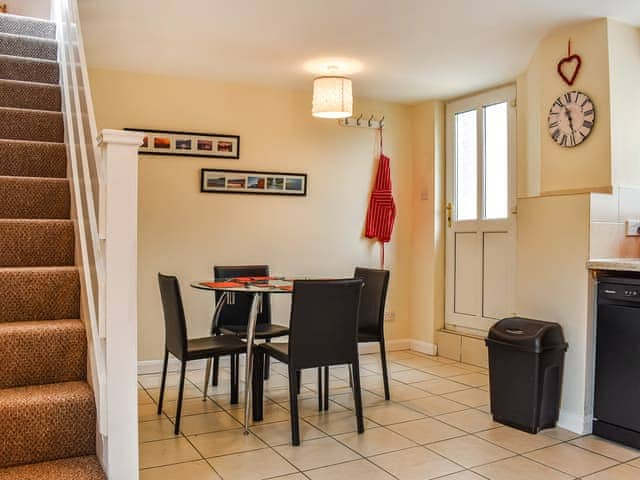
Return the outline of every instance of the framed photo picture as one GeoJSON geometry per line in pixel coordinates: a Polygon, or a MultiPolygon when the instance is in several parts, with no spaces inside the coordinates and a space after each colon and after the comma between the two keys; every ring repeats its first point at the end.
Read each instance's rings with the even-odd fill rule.
{"type": "Polygon", "coordinates": [[[201,169],[201,193],[235,193],[296,196],[306,196],[307,190],[307,174],[293,173],[270,172],[218,169],[201,169]]]}
{"type": "Polygon", "coordinates": [[[227,135],[191,132],[183,132],[156,130],[149,130],[130,128],[125,128],[125,130],[142,132],[145,136],[139,150],[139,154],[168,155],[179,155],[184,156],[238,159],[240,154],[240,137],[236,135],[227,135]]]}

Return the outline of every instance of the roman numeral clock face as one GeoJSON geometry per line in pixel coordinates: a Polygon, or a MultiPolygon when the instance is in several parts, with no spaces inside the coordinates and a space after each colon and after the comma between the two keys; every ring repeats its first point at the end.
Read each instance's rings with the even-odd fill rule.
{"type": "Polygon", "coordinates": [[[595,113],[594,106],[590,98],[586,94],[576,91],[572,91],[564,94],[555,100],[549,112],[548,121],[548,128],[551,138],[559,145],[563,147],[574,147],[582,143],[589,135],[593,129],[595,118],[595,113]]]}

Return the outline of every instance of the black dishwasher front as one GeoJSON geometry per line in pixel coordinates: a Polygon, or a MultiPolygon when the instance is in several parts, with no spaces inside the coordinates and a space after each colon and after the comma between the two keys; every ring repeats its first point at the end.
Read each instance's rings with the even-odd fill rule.
{"type": "Polygon", "coordinates": [[[596,352],[595,395],[593,433],[600,436],[640,449],[640,278],[609,277],[602,278],[598,286],[598,305],[596,335],[596,352]]]}

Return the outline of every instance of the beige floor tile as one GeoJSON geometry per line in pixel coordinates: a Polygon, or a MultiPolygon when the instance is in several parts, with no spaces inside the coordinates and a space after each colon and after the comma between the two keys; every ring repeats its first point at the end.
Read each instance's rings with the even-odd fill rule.
{"type": "Polygon", "coordinates": [[[140,480],[220,480],[220,478],[205,460],[198,461],[153,468],[142,470],[140,473],[140,480]]]}
{"type": "MultiPolygon", "coordinates": [[[[238,403],[232,404],[230,402],[230,398],[229,394],[226,394],[209,396],[209,398],[222,408],[226,410],[240,410],[244,409],[244,394],[241,392],[239,396],[238,403]]],[[[268,398],[264,398],[264,404],[266,405],[274,402],[268,398]]],[[[287,396],[288,398],[288,390],[286,390],[287,396]]]]}
{"type": "Polygon", "coordinates": [[[466,432],[455,428],[432,418],[426,418],[419,420],[405,422],[388,426],[389,429],[400,434],[405,437],[419,444],[425,444],[432,443],[466,435],[466,432]]]}
{"type": "Polygon", "coordinates": [[[400,480],[426,480],[457,472],[463,469],[454,463],[422,447],[415,447],[415,448],[403,450],[372,457],[369,459],[374,463],[400,480]]]}
{"type": "Polygon", "coordinates": [[[425,398],[406,402],[403,404],[426,415],[433,416],[464,410],[469,407],[458,403],[438,396],[433,396],[425,398]]]}
{"type": "Polygon", "coordinates": [[[477,433],[477,436],[502,447],[520,454],[554,445],[561,442],[559,440],[540,434],[535,435],[511,428],[506,426],[477,433]]]}
{"type": "Polygon", "coordinates": [[[403,365],[407,367],[421,370],[434,367],[443,366],[443,364],[436,360],[431,358],[419,357],[414,357],[416,358],[404,359],[396,361],[396,363],[403,365]]]}
{"type": "Polygon", "coordinates": [[[412,447],[417,446],[414,442],[394,432],[383,427],[366,429],[363,434],[353,433],[349,433],[336,436],[335,439],[345,444],[350,448],[365,457],[371,456],[412,447]]]}
{"type": "MultiPolygon", "coordinates": [[[[289,444],[291,441],[291,430],[289,421],[284,421],[251,426],[251,431],[269,445],[274,446],[289,444]]],[[[300,435],[302,441],[310,440],[326,436],[325,433],[303,420],[300,420],[300,435]]]]}
{"type": "Polygon", "coordinates": [[[399,381],[405,383],[414,383],[437,379],[440,377],[415,369],[409,369],[407,370],[400,371],[391,374],[391,378],[396,381],[399,381]]]}
{"type": "Polygon", "coordinates": [[[530,460],[523,457],[514,457],[508,459],[482,466],[475,468],[474,471],[491,480],[570,480],[572,477],[530,460]]]}
{"type": "Polygon", "coordinates": [[[467,468],[470,468],[484,464],[504,459],[514,455],[514,454],[504,449],[476,437],[469,435],[470,436],[460,437],[436,443],[430,444],[426,447],[439,454],[467,468]]]}
{"type": "Polygon", "coordinates": [[[157,415],[157,404],[143,404],[138,406],[138,421],[143,422],[153,420],[157,420],[164,417],[164,415],[157,415]]]}
{"type": "Polygon", "coordinates": [[[439,378],[440,379],[426,381],[413,384],[414,387],[422,389],[432,394],[436,395],[440,395],[467,389],[470,388],[466,385],[451,381],[451,380],[439,378]]]}
{"type": "Polygon", "coordinates": [[[640,468],[640,459],[629,462],[629,465],[639,468],[640,468]]]}
{"type": "Polygon", "coordinates": [[[572,444],[610,458],[623,462],[627,462],[640,456],[640,450],[638,450],[615,443],[595,436],[589,435],[590,436],[581,437],[570,442],[572,444]]]}
{"type": "Polygon", "coordinates": [[[457,361],[450,358],[448,358],[441,356],[437,356],[435,357],[431,356],[430,358],[432,358],[436,361],[441,364],[459,364],[461,363],[457,361]]]}
{"type": "Polygon", "coordinates": [[[296,473],[294,474],[286,475],[273,478],[272,480],[308,480],[308,477],[301,473],[296,473]]]}
{"type": "Polygon", "coordinates": [[[207,458],[217,456],[226,455],[265,448],[268,446],[254,434],[245,435],[242,429],[236,429],[198,435],[189,436],[188,439],[200,453],[203,457],[207,458]]]}
{"type": "MultiPolygon", "coordinates": [[[[332,393],[339,389],[346,388],[350,388],[349,384],[347,381],[339,379],[332,377],[329,382],[329,391],[332,393]]],[[[307,389],[313,392],[317,392],[317,381],[305,385],[307,389]]],[[[365,378],[373,378],[378,379],[377,375],[372,377],[362,377],[361,380],[365,378]]],[[[379,381],[382,381],[381,376],[379,381]]]]}
{"type": "MultiPolygon", "coordinates": [[[[200,398],[191,398],[187,399],[183,399],[182,412],[182,416],[202,414],[207,413],[220,411],[223,409],[210,399],[204,401],[200,398]]],[[[164,405],[163,410],[166,415],[173,419],[175,416],[177,405],[177,401],[167,401],[164,405]]]]}
{"type": "Polygon", "coordinates": [[[415,356],[413,353],[407,350],[396,350],[398,351],[393,351],[387,352],[387,359],[390,361],[400,360],[414,358],[415,356]]]}
{"type": "Polygon", "coordinates": [[[322,468],[305,472],[307,476],[312,480],[342,480],[346,479],[353,480],[393,480],[393,477],[375,465],[366,460],[357,460],[354,461],[332,466],[322,468]]]}
{"type": "MultiPolygon", "coordinates": [[[[336,435],[344,433],[355,432],[356,430],[356,417],[353,412],[339,412],[333,413],[329,412],[315,416],[306,417],[305,420],[322,431],[330,435],[336,435]]],[[[377,425],[365,417],[365,428],[370,428],[377,425]]]]}
{"type": "MultiPolygon", "coordinates": [[[[399,362],[389,362],[388,360],[387,365],[388,372],[392,373],[408,370],[412,368],[399,362]]],[[[367,364],[362,366],[362,369],[366,369],[373,373],[380,375],[382,374],[382,368],[381,361],[379,360],[374,363],[367,364]]]]}
{"type": "Polygon", "coordinates": [[[138,423],[139,431],[139,442],[141,443],[178,437],[174,433],[174,424],[169,420],[165,418],[161,418],[161,419],[138,423]]]}
{"type": "MultiPolygon", "coordinates": [[[[368,407],[384,404],[386,401],[383,396],[375,394],[369,391],[363,390],[362,393],[362,401],[365,408],[368,407]]],[[[330,399],[334,402],[348,409],[353,409],[354,407],[353,395],[349,392],[350,393],[345,393],[331,396],[330,399]]]]}
{"type": "Polygon", "coordinates": [[[302,442],[300,446],[295,446],[287,445],[274,447],[276,451],[299,469],[303,471],[336,464],[361,458],[357,454],[335,440],[328,437],[323,438],[302,442]]]}
{"type": "MultiPolygon", "coordinates": [[[[138,375],[138,383],[146,389],[151,389],[160,387],[161,383],[161,374],[150,374],[146,375],[138,375]]],[[[177,384],[179,377],[176,373],[168,373],[166,383],[169,386],[174,386],[177,384]]]]}
{"type": "MultiPolygon", "coordinates": [[[[259,422],[252,422],[252,424],[259,425],[257,424],[277,422],[287,420],[290,418],[290,412],[278,404],[272,403],[270,404],[265,404],[263,408],[263,420],[259,422]]],[[[228,411],[238,422],[243,422],[244,416],[244,409],[236,409],[228,411]]]]}
{"type": "Polygon", "coordinates": [[[557,427],[556,428],[546,429],[540,432],[541,434],[546,435],[558,440],[563,441],[568,441],[576,438],[580,436],[580,435],[574,433],[564,429],[557,427]]]}
{"type": "Polygon", "coordinates": [[[613,460],[593,453],[572,445],[566,444],[560,444],[526,454],[527,457],[561,471],[577,477],[585,476],[610,467],[618,463],[613,460]]]}
{"type": "Polygon", "coordinates": [[[225,412],[213,412],[211,413],[182,417],[181,422],[181,431],[186,435],[193,435],[218,431],[234,429],[240,427],[241,423],[234,419],[232,416],[225,412]]]}
{"type": "Polygon", "coordinates": [[[139,405],[144,404],[150,404],[154,402],[154,401],[148,393],[142,388],[138,388],[138,403],[139,405]]]}
{"type": "Polygon", "coordinates": [[[392,403],[369,408],[364,411],[365,416],[371,420],[381,425],[388,425],[396,423],[419,419],[425,417],[420,413],[398,404],[392,403]]]}
{"type": "MultiPolygon", "coordinates": [[[[202,392],[196,387],[189,383],[185,383],[183,399],[202,397],[202,392]]],[[[173,386],[165,388],[164,401],[168,401],[177,400],[178,393],[178,389],[173,386]]],[[[147,389],[147,391],[154,401],[158,403],[160,388],[154,388],[152,389],[147,389]]]]}
{"type": "Polygon", "coordinates": [[[450,380],[467,385],[475,387],[480,387],[488,385],[489,379],[488,375],[483,373],[466,373],[468,374],[453,376],[449,377],[450,380]]]}
{"type": "Polygon", "coordinates": [[[471,407],[478,407],[489,404],[490,400],[488,392],[475,388],[464,390],[450,393],[443,395],[443,397],[471,407]]]}
{"type": "Polygon", "coordinates": [[[288,376],[284,375],[276,374],[271,374],[269,379],[265,381],[265,387],[274,388],[288,388],[289,383],[288,376]]]}
{"type": "Polygon", "coordinates": [[[470,433],[473,433],[499,427],[500,425],[492,420],[492,418],[489,414],[473,409],[466,410],[443,415],[437,417],[438,420],[463,430],[470,433]]]}
{"type": "Polygon", "coordinates": [[[220,476],[225,480],[258,480],[286,475],[296,473],[295,469],[279,455],[270,449],[262,449],[253,451],[223,456],[208,459],[209,462],[220,476]]]}
{"type": "MultiPolygon", "coordinates": [[[[469,470],[468,470],[446,476],[438,478],[438,480],[486,480],[485,478],[469,470]]],[[[515,480],[517,479],[512,479],[515,480]]]]}
{"type": "MultiPolygon", "coordinates": [[[[305,399],[298,399],[299,416],[302,417],[318,415],[320,412],[318,409],[318,400],[317,395],[313,397],[305,399]]],[[[329,405],[329,410],[336,412],[343,412],[348,410],[348,409],[334,402],[330,398],[329,405]]],[[[289,409],[289,401],[278,404],[288,411],[289,409]]]]}
{"type": "Polygon", "coordinates": [[[163,440],[141,444],[139,448],[139,459],[140,469],[168,465],[183,462],[187,462],[201,459],[200,455],[186,439],[182,438],[177,438],[173,439],[163,440]]]}
{"type": "Polygon", "coordinates": [[[467,370],[458,366],[458,364],[451,364],[449,365],[440,365],[424,368],[423,370],[429,373],[437,376],[446,378],[451,377],[470,374],[471,373],[467,370]]]}
{"type": "MultiPolygon", "coordinates": [[[[399,382],[392,381],[390,384],[390,397],[392,402],[400,402],[413,400],[431,396],[431,394],[421,389],[408,385],[403,384],[399,382]]],[[[377,395],[384,396],[384,389],[382,385],[378,387],[370,389],[370,391],[377,395]]]]}
{"type": "Polygon", "coordinates": [[[640,476],[640,470],[629,465],[618,465],[618,466],[584,477],[584,480],[637,480],[640,476]]]}

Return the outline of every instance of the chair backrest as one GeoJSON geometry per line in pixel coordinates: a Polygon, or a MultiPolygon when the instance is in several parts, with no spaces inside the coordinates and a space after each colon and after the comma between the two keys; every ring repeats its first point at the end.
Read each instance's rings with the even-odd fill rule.
{"type": "Polygon", "coordinates": [[[289,343],[289,358],[290,366],[296,369],[311,368],[320,366],[352,363],[357,357],[357,328],[358,314],[363,283],[361,279],[347,279],[343,280],[307,280],[295,281],[292,300],[289,343]]]}
{"type": "Polygon", "coordinates": [[[356,267],[353,278],[362,279],[364,283],[360,308],[358,327],[361,332],[377,335],[381,340],[384,334],[384,314],[389,278],[390,275],[388,270],[375,269],[356,267]]]}
{"type": "Polygon", "coordinates": [[[178,279],[174,276],[163,275],[159,273],[158,276],[160,292],[163,307],[165,326],[165,345],[166,349],[179,359],[183,358],[187,350],[187,331],[183,305],[180,290],[178,279]]]}
{"type": "MultiPolygon", "coordinates": [[[[232,304],[227,303],[223,308],[218,319],[218,326],[238,326],[247,325],[249,317],[253,296],[252,294],[234,293],[235,302],[232,304]]],[[[269,267],[266,265],[248,265],[246,266],[214,266],[214,277],[216,280],[240,277],[250,277],[269,276],[269,267]]],[[[269,294],[264,294],[261,309],[257,318],[257,323],[271,323],[271,306],[269,294]]],[[[216,292],[215,297],[217,302],[221,294],[216,292]]]]}

